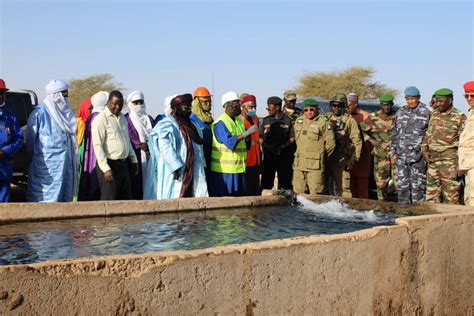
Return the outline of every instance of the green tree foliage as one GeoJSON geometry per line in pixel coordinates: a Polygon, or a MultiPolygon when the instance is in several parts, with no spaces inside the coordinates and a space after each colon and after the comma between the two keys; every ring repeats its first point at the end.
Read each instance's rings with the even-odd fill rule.
{"type": "Polygon", "coordinates": [[[373,81],[375,70],[371,67],[360,67],[356,66],[339,71],[325,72],[315,72],[302,75],[299,80],[299,85],[296,90],[299,96],[304,97],[309,97],[318,96],[330,100],[337,92],[346,93],[354,92],[358,94],[360,99],[372,99],[377,98],[385,94],[390,94],[395,96],[399,93],[396,89],[390,88],[381,83],[373,81]]]}
{"type": "Polygon", "coordinates": [[[103,91],[122,90],[123,88],[120,83],[114,82],[112,74],[99,74],[80,79],[71,79],[69,82],[70,86],[69,91],[69,97],[72,108],[77,113],[81,102],[90,98],[94,94],[99,91],[103,91]]]}

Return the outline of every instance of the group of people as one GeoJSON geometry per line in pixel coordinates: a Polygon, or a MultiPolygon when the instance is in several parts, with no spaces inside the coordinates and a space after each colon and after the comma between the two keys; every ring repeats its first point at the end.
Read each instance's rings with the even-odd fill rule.
{"type": "MultiPolygon", "coordinates": [[[[396,190],[399,203],[406,204],[423,200],[455,204],[459,202],[460,176],[466,176],[465,204],[474,205],[474,117],[471,110],[468,118],[453,106],[453,92],[449,89],[436,90],[429,107],[420,102],[420,92],[415,86],[404,89],[406,105],[395,113],[392,95],[380,96],[380,111],[369,113],[358,107],[358,95],[338,93],[330,101],[331,112],[321,114],[317,100],[305,99],[303,109],[296,107],[297,94],[287,90],[282,97],[274,96],[267,98],[267,116],[261,120],[256,115],[257,102],[255,95],[228,91],[220,98],[224,113],[215,119],[212,114],[212,95],[206,87],[198,87],[193,94],[172,95],[165,99],[164,113],[154,118],[147,114],[143,92],[133,91],[125,99],[120,91],[100,91],[81,103],[77,118],[69,103],[67,82],[52,79],[46,86],[46,98],[34,110],[28,119],[26,141],[26,147],[31,157],[28,181],[27,202],[57,202],[128,199],[168,199],[184,197],[231,196],[260,195],[262,191],[276,187],[298,193],[325,194],[347,197],[369,198],[369,172],[375,176],[378,199],[385,200],[392,189],[396,190]],[[121,113],[125,103],[129,113],[121,113]]],[[[23,133],[14,115],[3,107],[7,89],[4,80],[0,80],[0,200],[8,202],[12,169],[12,157],[23,145],[23,133]]],[[[474,80],[464,85],[466,101],[474,109],[474,80]]]]}

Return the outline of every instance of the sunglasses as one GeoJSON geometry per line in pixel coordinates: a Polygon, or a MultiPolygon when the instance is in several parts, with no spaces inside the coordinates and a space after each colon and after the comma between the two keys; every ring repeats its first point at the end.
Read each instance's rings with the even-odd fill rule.
{"type": "Polygon", "coordinates": [[[314,108],[306,108],[305,107],[304,112],[314,112],[317,110],[314,108]]]}
{"type": "Polygon", "coordinates": [[[68,91],[61,91],[62,96],[66,98],[67,96],[68,98],[68,91]]]}
{"type": "Polygon", "coordinates": [[[466,99],[470,98],[474,98],[474,93],[467,93],[469,94],[464,94],[464,96],[466,99]]]}
{"type": "Polygon", "coordinates": [[[135,105],[140,105],[144,104],[144,100],[136,100],[131,102],[135,105]]]}

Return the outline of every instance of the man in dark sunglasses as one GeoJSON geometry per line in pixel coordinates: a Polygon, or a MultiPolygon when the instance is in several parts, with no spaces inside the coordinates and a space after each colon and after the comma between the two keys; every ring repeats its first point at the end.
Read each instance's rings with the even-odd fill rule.
{"type": "Polygon", "coordinates": [[[276,96],[272,96],[267,99],[267,106],[268,116],[263,119],[259,132],[263,150],[264,164],[261,182],[261,186],[262,190],[271,190],[274,185],[275,173],[278,174],[278,189],[292,190],[292,179],[294,154],[295,150],[294,137],[294,128],[289,116],[282,112],[282,99],[276,96]]]}
{"type": "Polygon", "coordinates": [[[294,126],[297,149],[295,155],[293,175],[293,188],[296,193],[320,194],[324,193],[324,174],[327,157],[333,153],[336,145],[331,123],[324,115],[320,115],[318,107],[318,101],[311,99],[304,100],[304,115],[296,120],[294,126]]]}
{"type": "Polygon", "coordinates": [[[352,197],[350,186],[350,171],[360,156],[362,147],[362,143],[359,130],[357,123],[345,110],[347,106],[347,98],[345,94],[339,93],[329,102],[332,112],[325,115],[332,125],[332,129],[335,135],[336,147],[332,156],[327,165],[326,175],[326,188],[328,193],[333,195],[347,197],[352,197]]]}

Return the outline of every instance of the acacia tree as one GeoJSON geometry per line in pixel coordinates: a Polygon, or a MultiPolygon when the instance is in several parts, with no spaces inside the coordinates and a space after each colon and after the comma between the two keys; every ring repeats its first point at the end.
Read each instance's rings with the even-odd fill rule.
{"type": "Polygon", "coordinates": [[[70,85],[69,90],[69,97],[71,105],[74,111],[78,111],[80,103],[85,100],[89,99],[92,95],[99,91],[103,91],[122,90],[123,88],[120,83],[116,83],[113,78],[112,74],[99,74],[80,79],[72,79],[69,81],[70,85]]]}
{"type": "Polygon", "coordinates": [[[396,89],[390,88],[384,84],[374,81],[373,78],[375,71],[372,67],[365,67],[355,66],[340,71],[322,72],[314,72],[305,74],[300,77],[297,89],[297,94],[303,97],[309,97],[318,96],[330,100],[337,92],[346,93],[354,92],[358,94],[361,99],[372,99],[377,98],[385,94],[390,94],[395,96],[399,93],[396,89]]]}

